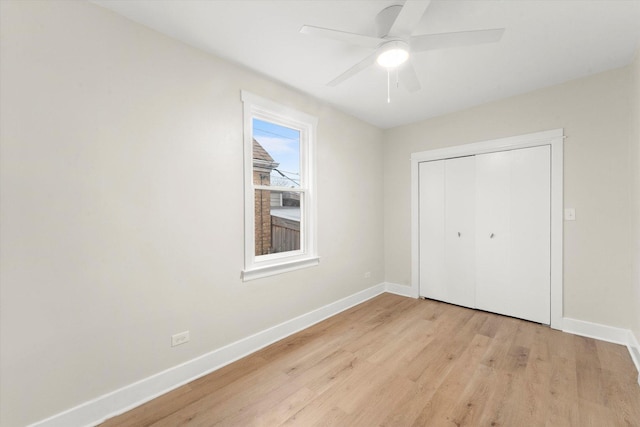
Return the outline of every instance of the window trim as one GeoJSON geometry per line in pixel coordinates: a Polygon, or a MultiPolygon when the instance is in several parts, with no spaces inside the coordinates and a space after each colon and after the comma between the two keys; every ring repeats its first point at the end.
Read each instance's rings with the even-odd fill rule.
{"type": "MultiPolygon", "coordinates": [[[[317,252],[317,216],[315,164],[315,147],[317,118],[307,114],[243,90],[240,97],[243,103],[244,183],[244,268],[241,275],[243,281],[253,280],[299,269],[318,265],[319,259],[317,252]],[[300,130],[301,176],[301,188],[294,190],[303,194],[301,206],[301,235],[300,250],[263,255],[256,257],[255,252],[254,202],[255,190],[260,189],[253,182],[253,118],[270,121],[278,124],[300,130]]],[[[269,189],[291,191],[291,189],[273,186],[269,189]]]]}

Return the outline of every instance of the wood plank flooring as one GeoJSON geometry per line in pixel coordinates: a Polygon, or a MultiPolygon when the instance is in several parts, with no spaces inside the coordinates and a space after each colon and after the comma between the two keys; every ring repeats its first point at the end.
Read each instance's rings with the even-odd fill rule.
{"type": "Polygon", "coordinates": [[[626,347],[563,333],[537,324],[433,301],[411,299],[389,294],[383,294],[128,412],[105,422],[103,426],[425,426],[640,426],[640,387],[637,382],[637,374],[626,347]]]}

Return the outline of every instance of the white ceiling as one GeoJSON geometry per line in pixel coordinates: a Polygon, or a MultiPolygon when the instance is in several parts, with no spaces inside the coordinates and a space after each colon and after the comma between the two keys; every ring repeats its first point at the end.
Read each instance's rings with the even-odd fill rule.
{"type": "Polygon", "coordinates": [[[409,93],[401,87],[392,89],[390,105],[386,101],[386,71],[376,65],[335,87],[329,87],[325,84],[372,52],[368,49],[346,45],[338,41],[317,38],[297,33],[303,23],[351,32],[375,35],[374,16],[385,7],[404,2],[395,0],[93,0],[93,2],[179,40],[252,69],[325,101],[382,129],[410,123],[626,65],[632,61],[640,40],[640,0],[553,0],[433,1],[412,34],[420,34],[496,28],[507,28],[500,43],[425,52],[414,55],[412,59],[423,87],[418,93],[409,93]]]}

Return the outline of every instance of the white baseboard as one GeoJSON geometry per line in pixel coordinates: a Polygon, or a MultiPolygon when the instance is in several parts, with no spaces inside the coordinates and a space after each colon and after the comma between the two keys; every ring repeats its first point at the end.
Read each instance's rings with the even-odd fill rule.
{"type": "Polygon", "coordinates": [[[628,331],[628,341],[627,345],[629,352],[638,372],[638,383],[640,386],[640,344],[632,331],[628,331]]]}
{"type": "Polygon", "coordinates": [[[414,291],[412,287],[408,285],[402,285],[394,283],[386,282],[384,283],[386,292],[413,298],[418,298],[418,293],[414,291]]]}
{"type": "Polygon", "coordinates": [[[617,344],[627,345],[628,343],[629,330],[580,320],[565,317],[563,320],[563,332],[565,332],[609,342],[617,344]]]}
{"type": "Polygon", "coordinates": [[[30,427],[55,427],[94,426],[112,417],[123,413],[187,383],[214,371],[273,343],[385,292],[388,284],[382,283],[357,293],[235,342],[206,354],[109,393],[31,425],[30,427]]]}
{"type": "Polygon", "coordinates": [[[563,332],[570,333],[626,346],[629,352],[638,373],[638,383],[640,386],[640,346],[635,336],[631,330],[620,328],[584,321],[568,318],[563,318],[563,332]]]}

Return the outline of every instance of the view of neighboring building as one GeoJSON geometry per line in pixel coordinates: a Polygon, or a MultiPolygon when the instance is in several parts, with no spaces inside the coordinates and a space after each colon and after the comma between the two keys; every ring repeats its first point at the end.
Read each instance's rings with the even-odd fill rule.
{"type": "MultiPolygon", "coordinates": [[[[255,226],[255,256],[290,251],[300,249],[300,223],[301,219],[300,200],[300,194],[296,192],[256,189],[255,194],[254,210],[255,226]]],[[[289,178],[277,169],[279,165],[257,140],[253,138],[253,181],[255,185],[285,187],[289,178]]]]}

